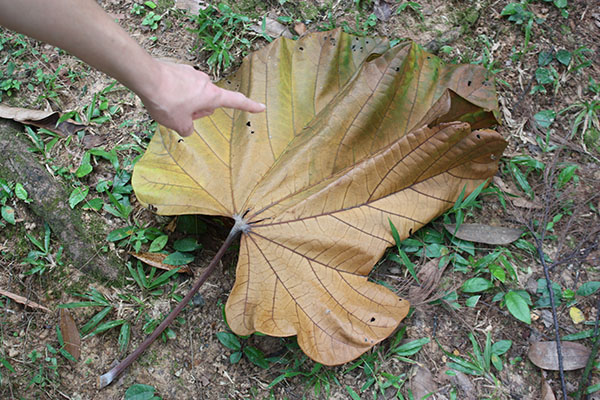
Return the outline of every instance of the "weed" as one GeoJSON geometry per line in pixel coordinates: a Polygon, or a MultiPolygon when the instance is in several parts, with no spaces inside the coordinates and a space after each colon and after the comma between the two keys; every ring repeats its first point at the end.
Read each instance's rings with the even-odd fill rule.
{"type": "Polygon", "coordinates": [[[498,44],[493,42],[493,40],[489,38],[485,35],[478,35],[477,42],[483,45],[483,52],[480,57],[476,60],[471,63],[481,65],[486,69],[486,78],[488,79],[494,77],[495,82],[507,86],[505,87],[510,87],[509,83],[497,77],[497,74],[503,71],[499,66],[499,60],[494,59],[494,53],[498,48],[498,44]]]}
{"type": "Polygon", "coordinates": [[[365,36],[373,31],[377,23],[377,18],[375,14],[371,13],[367,18],[363,20],[358,12],[355,16],[355,27],[351,27],[346,21],[342,21],[341,26],[343,30],[347,33],[358,36],[365,36]]]}
{"type": "Polygon", "coordinates": [[[522,51],[518,53],[520,55],[528,51],[534,22],[539,23],[543,22],[543,20],[536,18],[532,11],[529,10],[529,6],[530,0],[523,0],[519,3],[510,3],[505,6],[501,12],[501,16],[507,16],[509,21],[514,23],[522,28],[525,34],[525,37],[522,51]]]}
{"type": "Polygon", "coordinates": [[[408,10],[412,11],[412,12],[418,16],[421,21],[425,20],[421,11],[422,7],[419,3],[412,1],[404,1],[403,3],[399,4],[397,9],[396,10],[396,14],[401,14],[403,11],[408,10]]]}
{"type": "Polygon", "coordinates": [[[160,400],[162,398],[154,394],[156,390],[153,386],[142,384],[134,384],[127,389],[125,393],[124,400],[138,400],[142,399],[147,400],[160,400]]]}
{"type": "Polygon", "coordinates": [[[44,226],[44,237],[42,242],[30,234],[26,234],[26,236],[29,240],[37,249],[29,252],[27,256],[21,263],[25,265],[30,264],[33,268],[24,273],[27,275],[32,275],[37,273],[41,275],[45,272],[47,268],[52,268],[58,265],[63,265],[62,259],[63,249],[61,245],[55,255],[51,254],[50,241],[51,233],[49,225],[45,223],[44,226]]]}
{"type": "Polygon", "coordinates": [[[451,360],[447,365],[451,370],[447,371],[447,374],[452,375],[454,374],[452,370],[475,376],[481,376],[499,388],[500,382],[492,372],[491,365],[498,371],[502,371],[503,365],[500,356],[507,352],[512,345],[512,341],[508,340],[502,340],[492,344],[491,339],[491,335],[487,331],[486,338],[486,342],[483,351],[482,350],[472,333],[467,334],[471,342],[473,353],[468,353],[467,358],[459,356],[444,350],[442,346],[438,344],[445,355],[451,360]]]}
{"type": "Polygon", "coordinates": [[[528,155],[523,155],[521,156],[516,156],[508,160],[505,166],[505,173],[513,178],[517,185],[526,195],[532,199],[534,198],[535,194],[528,180],[529,175],[532,173],[542,174],[546,166],[543,162],[536,159],[528,155]]]}
{"type": "Polygon", "coordinates": [[[200,43],[194,47],[194,51],[207,52],[209,56],[207,60],[210,70],[215,73],[219,73],[231,66],[235,56],[240,53],[244,56],[251,46],[251,41],[244,36],[249,30],[251,20],[246,16],[235,13],[227,4],[219,4],[218,7],[210,5],[204,9],[200,10],[197,16],[193,17],[192,21],[196,26],[196,28],[189,30],[197,36],[200,43]]]}
{"type": "Polygon", "coordinates": [[[373,398],[377,399],[379,394],[383,398],[388,398],[390,388],[396,389],[396,396],[401,396],[400,391],[408,378],[406,374],[396,376],[385,371],[384,364],[387,360],[394,358],[404,362],[415,363],[409,357],[420,351],[424,345],[430,342],[430,338],[422,338],[401,344],[404,338],[406,331],[406,327],[402,327],[391,342],[387,350],[383,350],[382,346],[361,356],[358,360],[354,362],[343,373],[347,373],[357,368],[361,368],[366,378],[365,382],[360,389],[361,394],[372,388],[373,393],[373,398]]]}
{"type": "Polygon", "coordinates": [[[331,382],[340,387],[340,383],[336,376],[335,372],[330,368],[325,367],[319,363],[314,363],[311,368],[308,357],[303,354],[298,357],[295,357],[291,366],[283,369],[281,374],[270,383],[267,388],[270,389],[279,383],[288,379],[297,377],[301,379],[305,387],[311,387],[316,398],[329,398],[331,390],[331,382]]]}
{"type": "Polygon", "coordinates": [[[588,87],[588,91],[593,94],[593,98],[589,100],[583,100],[573,104],[560,111],[558,115],[574,110],[575,114],[571,131],[569,138],[576,136],[578,132],[585,150],[587,146],[598,146],[600,143],[600,122],[599,118],[600,112],[600,84],[596,83],[594,79],[590,78],[588,87]]]}
{"type": "Polygon", "coordinates": [[[6,227],[3,221],[12,225],[16,225],[15,210],[9,203],[14,204],[17,199],[28,203],[31,201],[26,190],[21,183],[14,183],[1,178],[0,179],[0,213],[1,217],[0,222],[0,228],[6,227]]]}
{"type": "MultiPolygon", "coordinates": [[[[10,372],[15,373],[15,369],[14,368],[10,363],[4,356],[0,356],[0,367],[2,367],[10,372]]],[[[0,384],[2,384],[2,369],[0,369],[0,384]]]]}
{"type": "Polygon", "coordinates": [[[245,340],[249,338],[250,336],[239,337],[231,332],[222,331],[217,333],[217,338],[224,346],[232,351],[229,358],[230,363],[234,364],[239,362],[244,354],[249,361],[258,366],[265,369],[269,368],[269,362],[262,351],[253,346],[246,345],[245,340]]]}

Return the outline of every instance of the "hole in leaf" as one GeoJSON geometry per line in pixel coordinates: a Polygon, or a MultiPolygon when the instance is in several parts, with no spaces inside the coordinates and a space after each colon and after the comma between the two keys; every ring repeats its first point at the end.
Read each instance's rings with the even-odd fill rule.
{"type": "Polygon", "coordinates": [[[479,140],[481,138],[480,135],[481,134],[477,134],[476,136],[479,140]]]}
{"type": "Polygon", "coordinates": [[[413,230],[411,227],[409,230],[409,236],[413,234],[413,230]]]}
{"type": "Polygon", "coordinates": [[[251,126],[251,122],[249,121],[247,121],[246,126],[250,127],[251,126]]]}
{"type": "Polygon", "coordinates": [[[471,86],[472,82],[472,81],[469,80],[467,83],[468,86],[471,86]]]}
{"type": "Polygon", "coordinates": [[[179,140],[178,138],[178,143],[180,143],[184,141],[183,137],[182,139],[181,137],[179,140]]]}
{"type": "Polygon", "coordinates": [[[255,132],[253,130],[249,133],[254,134],[255,132]]]}
{"type": "Polygon", "coordinates": [[[370,322],[374,322],[376,320],[375,317],[372,317],[370,320],[370,322]]]}
{"type": "Polygon", "coordinates": [[[398,67],[396,67],[395,70],[397,72],[401,69],[398,67]]]}
{"type": "Polygon", "coordinates": [[[302,51],[305,49],[303,47],[299,47],[299,50],[302,51]]]}

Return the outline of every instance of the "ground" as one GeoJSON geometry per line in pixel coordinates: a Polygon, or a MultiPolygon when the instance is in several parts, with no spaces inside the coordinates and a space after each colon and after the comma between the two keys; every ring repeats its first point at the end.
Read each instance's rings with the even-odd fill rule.
{"type": "MultiPolygon", "coordinates": [[[[586,331],[569,312],[576,306],[591,326],[599,312],[594,296],[581,289],[583,284],[600,281],[598,248],[600,171],[598,161],[600,146],[598,119],[600,86],[600,3],[583,0],[525,1],[521,4],[507,0],[331,1],[230,1],[232,20],[217,23],[239,30],[238,40],[225,52],[231,56],[231,65],[215,63],[210,50],[198,51],[209,39],[196,31],[189,5],[195,2],[142,2],[109,0],[99,2],[150,54],[199,66],[217,78],[236,70],[244,53],[266,45],[260,26],[270,18],[309,32],[341,26],[353,33],[414,40],[446,61],[481,64],[495,76],[503,122],[497,129],[509,143],[491,188],[508,194],[499,197],[489,190],[478,207],[468,208],[465,222],[528,228],[518,241],[501,247],[475,243],[471,254],[450,241],[439,218],[414,236],[425,250],[420,256],[404,247],[419,270],[446,250],[464,255],[466,266],[455,263],[447,268],[439,283],[439,296],[416,306],[397,333],[354,362],[337,367],[323,367],[304,357],[294,340],[261,336],[237,339],[247,352],[237,364],[229,361],[236,345],[223,346],[228,330],[221,311],[234,281],[237,248],[230,249],[217,270],[171,328],[169,338],[158,339],[112,386],[97,390],[96,378],[133,350],[189,289],[193,280],[184,273],[157,287],[141,289],[134,279],[136,265],[127,252],[148,249],[150,242],[164,233],[169,234],[168,250],[180,239],[193,238],[201,244],[190,267],[196,271],[207,265],[228,233],[228,222],[204,217],[179,219],[160,217],[141,207],[127,186],[131,169],[156,128],[139,99],[124,87],[58,49],[1,29],[0,34],[0,97],[3,105],[78,113],[88,129],[70,137],[54,137],[42,131],[36,135],[48,145],[35,155],[61,180],[74,188],[83,185],[110,206],[110,198],[96,186],[106,180],[121,181],[121,194],[130,201],[133,210],[123,218],[104,209],[86,211],[100,215],[106,226],[93,227],[109,238],[102,246],[122,258],[122,279],[114,284],[82,273],[59,254],[60,245],[52,235],[49,246],[36,248],[33,238],[44,238],[44,222],[29,211],[26,202],[16,193],[1,204],[15,210],[16,222],[0,229],[0,288],[45,305],[52,312],[26,307],[0,295],[0,369],[2,398],[120,399],[133,384],[150,384],[163,399],[312,398],[409,398],[409,390],[421,396],[434,389],[436,399],[468,398],[541,399],[544,380],[558,397],[562,396],[558,372],[539,369],[527,359],[530,342],[555,339],[551,315],[538,248],[546,255],[561,303],[557,308],[560,336],[586,331]],[[111,307],[105,321],[115,321],[115,327],[82,338],[79,362],[71,362],[58,349],[59,305],[81,301],[92,289],[104,304],[69,309],[80,331],[104,307],[111,307]],[[492,343],[512,344],[498,359],[503,371],[488,365],[470,375],[456,371],[456,362],[475,352],[470,334],[483,349],[488,333],[492,343]],[[532,298],[531,325],[518,320],[497,296],[514,289],[532,298]],[[78,170],[87,149],[114,150],[119,167],[109,161],[111,156],[94,155],[90,174],[78,170]],[[494,282],[494,288],[471,292],[462,284],[477,275],[494,282]],[[137,236],[118,241],[113,230],[131,226],[137,236]],[[411,352],[394,351],[398,344],[426,338],[411,352]],[[533,239],[543,231],[546,236],[541,244],[533,239]],[[499,265],[514,267],[514,275],[499,265]],[[248,28],[256,23],[258,34],[248,28]],[[134,273],[124,267],[130,261],[134,273]]],[[[394,262],[384,258],[371,277],[407,295],[408,274],[394,262]]],[[[566,372],[566,386],[569,393],[577,390],[582,370],[566,372]]],[[[594,366],[590,384],[600,384],[600,370],[594,366]]],[[[584,338],[577,342],[592,348],[592,340],[584,338]]]]}

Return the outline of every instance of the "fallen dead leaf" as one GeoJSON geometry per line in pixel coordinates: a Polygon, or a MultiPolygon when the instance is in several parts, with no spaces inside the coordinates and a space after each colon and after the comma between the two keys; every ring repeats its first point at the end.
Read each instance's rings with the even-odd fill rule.
{"type": "Polygon", "coordinates": [[[204,4],[204,1],[198,0],[175,0],[175,7],[179,9],[187,10],[192,15],[196,15],[199,11],[205,7],[200,4],[204,4]]]}
{"type": "MultiPolygon", "coordinates": [[[[440,259],[432,259],[419,268],[417,275],[420,285],[415,283],[416,284],[410,286],[407,298],[413,306],[417,306],[421,304],[428,303],[436,300],[437,295],[432,295],[439,286],[439,283],[444,272],[449,263],[445,263],[442,267],[439,266],[440,259]]],[[[439,293],[439,297],[443,297],[445,293],[439,293]]]]}
{"type": "Polygon", "coordinates": [[[428,395],[437,391],[438,389],[437,385],[434,380],[433,376],[429,369],[422,366],[416,366],[413,376],[410,380],[409,387],[412,393],[414,399],[418,399],[429,398],[428,395]]]}
{"type": "Polygon", "coordinates": [[[53,111],[46,111],[4,106],[0,104],[0,118],[9,119],[26,125],[30,125],[45,129],[58,134],[64,137],[66,137],[86,128],[86,125],[78,123],[70,119],[57,123],[61,115],[59,112],[53,111]]]}
{"type": "Polygon", "coordinates": [[[269,36],[273,38],[284,37],[289,39],[293,38],[293,35],[286,26],[271,18],[266,17],[264,21],[258,24],[251,26],[250,29],[257,33],[261,34],[265,33],[269,36]]]}
{"type": "Polygon", "coordinates": [[[389,20],[393,12],[392,7],[388,1],[382,0],[375,0],[373,6],[373,11],[376,17],[381,21],[385,22],[389,20]]]}
{"type": "Polygon", "coordinates": [[[16,302],[28,307],[32,308],[36,308],[47,312],[50,312],[50,310],[44,306],[19,295],[0,289],[0,295],[6,296],[7,297],[15,301],[16,302]]]}
{"type": "Polygon", "coordinates": [[[444,224],[444,226],[449,233],[454,234],[458,239],[494,245],[505,245],[513,242],[519,238],[524,231],[521,229],[493,226],[481,224],[461,224],[456,232],[456,224],[444,224]]]}
{"type": "Polygon", "coordinates": [[[305,32],[306,34],[307,29],[305,24],[301,22],[294,24],[294,31],[295,31],[297,35],[302,36],[305,32]]]}
{"type": "Polygon", "coordinates": [[[514,206],[521,208],[534,209],[542,209],[543,207],[541,204],[535,203],[531,201],[521,197],[515,197],[517,198],[512,197],[510,200],[514,206]]]}
{"type": "Polygon", "coordinates": [[[579,324],[585,321],[585,317],[582,311],[578,308],[573,306],[574,307],[570,307],[569,312],[569,314],[574,324],[579,324]]]}
{"type": "Polygon", "coordinates": [[[309,34],[296,41],[280,38],[248,56],[235,74],[219,82],[220,87],[236,90],[267,105],[267,112],[255,114],[218,108],[213,115],[194,121],[196,134],[181,142],[177,133],[160,126],[142,159],[135,165],[132,180],[139,202],[163,215],[200,214],[225,216],[235,220],[242,231],[235,283],[225,308],[231,330],[242,336],[257,331],[273,336],[297,336],[301,349],[313,359],[327,365],[337,365],[356,358],[392,333],[407,313],[410,305],[390,290],[368,280],[368,274],[394,240],[389,227],[392,220],[402,239],[453,205],[465,186],[467,194],[496,173],[498,161],[506,143],[500,134],[487,128],[497,123],[498,107],[492,80],[485,80],[486,70],[478,66],[445,64],[410,41],[391,48],[386,38],[351,36],[339,30],[309,34]]]}
{"type": "MultiPolygon", "coordinates": [[[[144,252],[140,253],[130,252],[129,254],[141,261],[149,265],[160,269],[169,271],[178,267],[173,265],[168,264],[164,264],[163,261],[168,255],[167,254],[157,253],[144,252]]],[[[181,273],[185,273],[189,275],[194,275],[188,265],[183,265],[178,272],[181,273]]]]}
{"type": "Polygon", "coordinates": [[[556,398],[553,392],[551,387],[543,376],[542,375],[541,382],[542,387],[541,390],[541,400],[556,400],[556,398]]]}
{"type": "MultiPolygon", "coordinates": [[[[542,369],[555,371],[559,370],[557,353],[556,348],[556,343],[553,341],[544,341],[542,342],[535,342],[530,345],[528,353],[528,357],[532,363],[542,369]]],[[[569,371],[584,368],[591,352],[587,347],[579,343],[573,342],[561,342],[561,347],[563,358],[563,367],[565,371],[569,371]]]]}
{"type": "Polygon", "coordinates": [[[60,309],[59,313],[60,315],[59,326],[63,337],[65,350],[70,354],[77,360],[79,360],[81,352],[81,337],[75,322],[72,317],[68,309],[60,309]]]}

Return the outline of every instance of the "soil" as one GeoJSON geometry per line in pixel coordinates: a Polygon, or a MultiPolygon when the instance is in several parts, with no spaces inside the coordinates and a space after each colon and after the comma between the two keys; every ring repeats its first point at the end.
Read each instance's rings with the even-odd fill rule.
{"type": "MultiPolygon", "coordinates": [[[[29,211],[25,202],[14,203],[18,223],[0,229],[0,288],[47,306],[52,312],[39,311],[0,297],[0,360],[7,360],[15,372],[0,364],[0,397],[20,399],[121,399],[133,383],[152,385],[163,399],[329,398],[350,399],[348,386],[363,398],[396,398],[396,388],[378,389],[376,384],[360,393],[368,378],[364,365],[353,369],[352,363],[311,374],[316,365],[302,354],[294,340],[253,335],[242,343],[259,349],[268,357],[282,360],[262,369],[244,357],[236,364],[229,363],[232,351],[222,345],[215,334],[228,330],[221,309],[233,284],[237,250],[233,245],[218,269],[172,327],[175,337],[165,341],[160,339],[112,385],[99,391],[95,380],[144,340],[144,314],[151,318],[163,317],[177,303],[170,294],[155,295],[139,288],[125,268],[132,246],[117,246],[106,241],[104,250],[121,258],[122,279],[109,284],[57,260],[58,241],[52,238],[52,260],[43,274],[25,274],[32,266],[21,262],[33,248],[26,234],[42,238],[44,222],[29,211]],[[118,328],[82,338],[80,362],[71,362],[53,350],[60,347],[57,340],[58,305],[82,300],[79,296],[93,288],[101,293],[114,305],[109,318],[131,321],[131,341],[126,352],[118,349],[118,328]],[[303,372],[269,387],[277,377],[291,369],[303,372]],[[141,306],[132,301],[130,295],[139,298],[141,306]]],[[[549,197],[545,197],[544,174],[530,175],[535,198],[523,197],[506,166],[513,156],[528,155],[548,166],[578,165],[579,182],[545,214],[555,215],[565,200],[577,205],[554,226],[555,240],[546,241],[543,249],[552,259],[568,254],[582,244],[583,263],[573,260],[555,267],[550,275],[562,288],[577,289],[583,282],[599,281],[599,249],[586,241],[586,235],[599,227],[600,183],[598,140],[584,148],[579,134],[570,135],[575,113],[569,110],[557,116],[549,135],[550,145],[562,146],[562,150],[544,152],[536,138],[545,135],[533,118],[540,110],[562,110],[586,97],[589,78],[600,81],[600,3],[586,0],[568,0],[568,19],[550,2],[534,1],[529,6],[541,23],[533,23],[529,50],[518,59],[514,54],[524,47],[524,30],[500,14],[509,1],[419,0],[421,15],[408,9],[396,15],[397,2],[361,1],[362,20],[377,8],[377,14],[393,11],[387,20],[378,20],[371,34],[413,40],[449,62],[481,62],[486,37],[492,44],[488,50],[496,75],[503,122],[498,129],[509,142],[495,185],[507,191],[520,194],[521,206],[511,200],[505,209],[496,196],[485,196],[481,207],[467,217],[467,221],[515,227],[544,216],[549,197]],[[554,64],[561,78],[558,90],[532,94],[540,51],[574,50],[584,47],[592,50],[585,54],[591,65],[567,74],[565,66],[554,64]]],[[[460,294],[461,309],[454,309],[448,300],[417,306],[401,326],[406,328],[405,339],[433,338],[409,362],[383,356],[393,340],[389,338],[370,352],[381,372],[409,379],[400,392],[406,395],[419,366],[432,374],[426,383],[437,390],[432,399],[462,398],[539,399],[544,378],[558,397],[561,393],[558,371],[542,371],[527,360],[529,342],[555,338],[548,309],[535,309],[531,326],[518,321],[488,295],[483,295],[476,307],[464,307],[466,295],[460,294]],[[473,333],[482,346],[489,332],[493,341],[512,340],[512,347],[503,357],[503,371],[493,370],[500,383],[495,385],[483,376],[447,373],[448,352],[465,357],[473,350],[467,334],[473,333]]],[[[2,97],[2,104],[40,109],[81,110],[114,81],[54,47],[24,38],[31,53],[17,63],[36,63],[48,74],[63,66],[57,77],[57,96],[40,101],[40,85],[25,88],[37,78],[23,75],[21,89],[2,97]]],[[[106,96],[110,104],[122,108],[107,123],[91,125],[83,135],[60,139],[45,163],[75,171],[87,149],[98,146],[109,150],[125,144],[147,144],[154,127],[139,98],[118,84],[106,96]]],[[[109,14],[154,56],[178,60],[209,70],[206,55],[195,50],[197,43],[181,3],[157,2],[164,15],[156,31],[142,25],[142,16],[132,14],[133,1],[104,0],[100,2],[109,14]]],[[[254,18],[303,15],[309,33],[332,20],[355,27],[355,4],[351,0],[288,2],[243,0],[232,6],[254,18]]],[[[196,222],[203,232],[196,237],[202,246],[191,265],[196,274],[209,262],[227,235],[229,222],[200,217],[196,222]]],[[[513,246],[520,288],[536,294],[537,280],[545,276],[537,255],[513,246]]],[[[160,217],[141,207],[132,195],[133,217],[143,227],[156,227],[167,232],[174,218],[160,217]]],[[[372,279],[385,282],[399,290],[408,279],[386,260],[377,265],[372,279]]],[[[114,170],[109,163],[101,159],[84,181],[92,187],[103,179],[113,179],[114,170]]],[[[557,311],[562,335],[582,331],[581,325],[574,325],[564,301],[557,311]]],[[[104,226],[93,227],[103,235],[128,223],[105,212],[87,211],[101,217],[104,226]]],[[[440,283],[440,288],[457,288],[469,277],[448,267],[440,283]]],[[[71,308],[76,324],[81,328],[101,307],[71,308]]],[[[589,322],[594,320],[598,310],[592,295],[577,303],[589,322]]],[[[117,152],[126,171],[138,154],[132,145],[117,152]]],[[[194,279],[180,274],[174,294],[184,296],[194,279]]],[[[565,373],[569,393],[578,389],[580,370],[565,373]]],[[[242,55],[237,53],[233,67],[214,75],[225,76],[238,66],[242,55]]],[[[493,250],[491,246],[477,245],[477,258],[493,250]]],[[[258,33],[253,39],[254,50],[267,44],[258,33]]],[[[186,236],[177,229],[171,233],[170,241],[186,236]]],[[[6,43],[0,57],[13,57],[6,43]]],[[[592,374],[592,384],[600,383],[597,367],[592,374]]],[[[15,34],[0,29],[4,38],[15,34]]],[[[431,226],[441,231],[441,220],[431,226]]]]}

